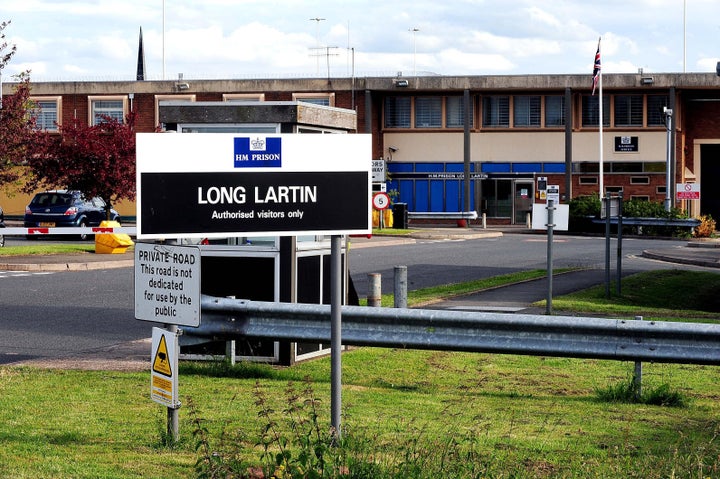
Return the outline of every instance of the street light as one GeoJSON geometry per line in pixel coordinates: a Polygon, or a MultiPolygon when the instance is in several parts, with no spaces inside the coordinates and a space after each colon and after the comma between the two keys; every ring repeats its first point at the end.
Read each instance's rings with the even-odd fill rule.
{"type": "Polygon", "coordinates": [[[672,180],[671,175],[672,167],[671,169],[672,149],[672,120],[673,110],[663,106],[663,112],[666,118],[667,142],[666,174],[666,192],[664,206],[665,211],[671,211],[671,182],[672,180]]]}
{"type": "Polygon", "coordinates": [[[407,30],[413,33],[413,44],[414,48],[413,61],[413,75],[415,78],[416,74],[416,33],[421,30],[418,30],[420,29],[414,27],[407,30]]]}
{"type": "Polygon", "coordinates": [[[316,74],[319,75],[319,61],[320,49],[319,26],[320,22],[326,20],[325,18],[315,17],[316,18],[311,18],[308,20],[317,22],[316,23],[316,39],[317,47],[316,64],[317,62],[316,70],[316,74]]]}

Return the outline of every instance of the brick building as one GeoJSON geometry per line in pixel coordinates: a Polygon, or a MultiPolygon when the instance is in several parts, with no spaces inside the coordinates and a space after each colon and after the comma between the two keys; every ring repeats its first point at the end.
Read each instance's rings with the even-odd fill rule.
{"type": "MultiPolygon", "coordinates": [[[[94,122],[99,114],[122,118],[132,110],[138,114],[137,131],[151,132],[160,127],[159,104],[167,100],[195,102],[299,101],[357,111],[357,132],[373,134],[373,159],[385,159],[389,176],[386,188],[397,191],[396,201],[407,203],[410,212],[458,212],[468,209],[486,213],[489,222],[524,223],[526,212],[539,195],[537,189],[538,177],[558,185],[563,199],[597,193],[602,182],[605,192],[622,192],[624,197],[663,202],[667,196],[695,216],[708,213],[720,218],[720,189],[713,184],[720,176],[720,78],[713,73],[639,74],[603,74],[603,179],[599,179],[599,94],[592,95],[589,75],[452,76],[255,80],[190,80],[115,82],[53,82],[32,84],[32,95],[39,108],[38,121],[43,128],[56,129],[56,122],[94,122]],[[701,200],[675,201],[676,183],[700,183],[701,200]],[[670,191],[666,190],[667,165],[670,164],[670,191]]],[[[9,215],[21,215],[28,198],[0,190],[0,203],[9,215]]],[[[135,216],[134,204],[118,205],[123,216],[135,216]]],[[[309,119],[303,133],[319,132],[309,119]]],[[[14,85],[5,83],[2,94],[9,95],[14,85]]],[[[194,125],[183,125],[191,132],[194,125]]]]}

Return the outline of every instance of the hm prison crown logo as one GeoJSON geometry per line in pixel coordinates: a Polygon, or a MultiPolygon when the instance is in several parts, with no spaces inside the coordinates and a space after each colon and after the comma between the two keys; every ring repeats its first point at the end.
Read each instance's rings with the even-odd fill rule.
{"type": "Polygon", "coordinates": [[[282,166],[282,149],[281,138],[275,137],[261,137],[240,137],[234,138],[234,168],[258,168],[273,167],[278,168],[282,166]]]}

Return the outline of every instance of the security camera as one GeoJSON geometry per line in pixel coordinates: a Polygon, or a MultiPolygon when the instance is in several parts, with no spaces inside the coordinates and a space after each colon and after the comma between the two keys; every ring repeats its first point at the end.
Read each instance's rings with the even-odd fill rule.
{"type": "Polygon", "coordinates": [[[393,153],[397,152],[399,149],[397,147],[391,146],[387,148],[389,149],[389,151],[393,153]]]}
{"type": "Polygon", "coordinates": [[[673,114],[673,110],[666,107],[663,107],[663,113],[668,116],[672,116],[673,114]]]}

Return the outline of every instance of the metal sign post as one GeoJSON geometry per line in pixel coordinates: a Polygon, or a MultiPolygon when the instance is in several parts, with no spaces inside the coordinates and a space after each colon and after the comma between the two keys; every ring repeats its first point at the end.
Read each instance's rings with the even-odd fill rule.
{"type": "Polygon", "coordinates": [[[552,315],[552,302],[553,280],[553,237],[554,221],[553,214],[555,210],[555,201],[552,199],[548,199],[547,204],[547,273],[548,285],[546,305],[546,315],[552,315]]]}
{"type": "Polygon", "coordinates": [[[341,236],[335,234],[331,239],[331,426],[335,439],[339,440],[341,436],[341,415],[342,403],[341,398],[342,376],[342,363],[341,354],[342,342],[341,323],[342,287],[341,236]]]}

